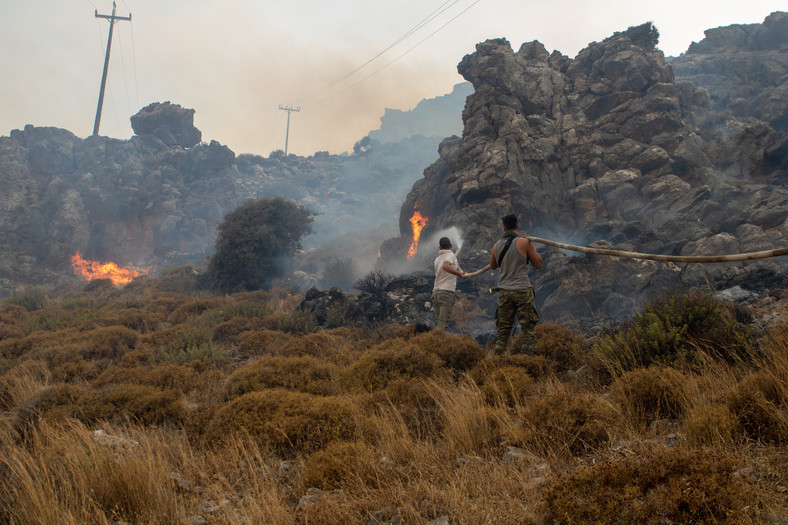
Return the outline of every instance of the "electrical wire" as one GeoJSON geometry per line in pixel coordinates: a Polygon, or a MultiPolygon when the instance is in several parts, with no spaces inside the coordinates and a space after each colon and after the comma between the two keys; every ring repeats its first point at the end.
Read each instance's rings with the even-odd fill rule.
{"type": "MultiPolygon", "coordinates": [[[[293,104],[296,105],[315,105],[306,101],[317,96],[334,87],[353,75],[380,57],[385,53],[390,50],[444,13],[449,9],[459,2],[459,0],[447,0],[435,9],[405,33],[399,37],[392,43],[365,62],[351,71],[313,92],[296,99],[293,104]]],[[[352,84],[351,88],[370,77],[369,76],[356,83],[352,84]]],[[[443,29],[448,23],[438,29],[443,29]]],[[[466,12],[467,8],[459,14],[466,12]]],[[[481,0],[476,0],[474,4],[481,0]]],[[[450,22],[456,18],[456,15],[450,22]]],[[[347,90],[343,90],[339,93],[346,91],[347,90]]]]}
{"type": "Polygon", "coordinates": [[[482,0],[475,0],[474,2],[426,37],[410,48],[378,69],[354,83],[339,91],[327,97],[312,103],[304,104],[304,107],[313,106],[327,101],[349,90],[367,80],[381,71],[385,69],[426,41],[440,31],[481,1],[482,0]]]}

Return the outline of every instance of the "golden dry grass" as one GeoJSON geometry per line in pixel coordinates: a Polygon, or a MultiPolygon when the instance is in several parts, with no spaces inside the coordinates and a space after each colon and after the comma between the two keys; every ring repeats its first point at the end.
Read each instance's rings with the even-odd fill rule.
{"type": "Polygon", "coordinates": [[[300,297],[277,290],[219,297],[195,296],[189,272],[171,272],[161,281],[149,277],[119,290],[101,283],[59,295],[39,292],[0,304],[0,523],[188,523],[199,515],[209,523],[425,523],[445,516],[453,523],[624,523],[628,522],[773,523],[788,518],[788,391],[788,325],[776,327],[758,338],[748,328],[746,346],[757,350],[728,359],[689,338],[681,343],[696,353],[691,366],[634,367],[617,365],[563,325],[541,326],[537,356],[493,356],[468,338],[437,331],[419,334],[413,327],[388,325],[315,331],[296,307],[300,297]]]}

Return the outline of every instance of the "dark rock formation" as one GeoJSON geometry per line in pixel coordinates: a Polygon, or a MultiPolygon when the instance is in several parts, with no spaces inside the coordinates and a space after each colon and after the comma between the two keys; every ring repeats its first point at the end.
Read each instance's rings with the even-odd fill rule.
{"type": "MultiPolygon", "coordinates": [[[[637,38],[648,26],[623,31],[582,50],[574,59],[546,51],[540,42],[524,43],[516,53],[505,39],[491,40],[478,44],[476,52],[463,58],[457,70],[475,86],[463,113],[464,129],[462,139],[447,139],[440,147],[440,159],[426,170],[401,207],[400,222],[401,238],[388,241],[382,247],[383,260],[401,260],[410,237],[410,218],[416,209],[431,218],[421,235],[427,236],[449,226],[458,226],[465,236],[463,267],[480,267],[488,263],[490,247],[500,234],[500,216],[513,211],[519,214],[522,232],[577,245],[600,241],[625,249],[664,254],[698,255],[743,252],[785,246],[788,229],[788,191],[775,182],[784,177],[785,134],[753,116],[730,123],[738,133],[711,141],[712,130],[700,127],[695,118],[709,113],[709,89],[689,82],[675,82],[674,71],[661,52],[637,38]],[[751,176],[743,170],[748,164],[757,169],[751,176]]],[[[578,256],[540,247],[546,258],[544,270],[534,273],[538,304],[544,319],[566,322],[580,321],[586,327],[631,314],[644,299],[698,285],[734,279],[745,281],[750,272],[767,267],[780,272],[785,261],[697,266],[633,261],[596,256],[578,256]]],[[[748,59],[754,74],[774,62],[771,52],[752,51],[748,59]]],[[[782,41],[768,30],[755,30],[761,41],[782,41]]],[[[480,290],[489,287],[490,273],[478,279],[480,290]]],[[[425,262],[434,254],[431,245],[420,258],[425,262]]],[[[785,57],[784,45],[779,52],[782,61],[785,57]]]]}
{"type": "Polygon", "coordinates": [[[168,101],[163,103],[153,103],[147,106],[131,118],[131,125],[135,134],[141,136],[150,135],[154,136],[169,146],[180,146],[186,148],[194,146],[201,141],[201,132],[193,124],[194,110],[182,108],[179,104],[172,104],[168,101]]]}

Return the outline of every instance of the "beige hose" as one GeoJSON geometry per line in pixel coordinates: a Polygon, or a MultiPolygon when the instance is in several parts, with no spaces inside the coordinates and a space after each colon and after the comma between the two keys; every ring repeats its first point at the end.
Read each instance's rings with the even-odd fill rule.
{"type": "MultiPolygon", "coordinates": [[[[732,262],[762,259],[788,255],[788,248],[784,248],[746,253],[710,256],[683,256],[648,254],[619,250],[585,247],[577,246],[553,241],[531,236],[526,237],[533,242],[572,251],[626,258],[669,262],[688,263],[711,263],[732,262]]],[[[467,274],[466,278],[475,277],[491,269],[488,265],[481,269],[467,274]]]]}

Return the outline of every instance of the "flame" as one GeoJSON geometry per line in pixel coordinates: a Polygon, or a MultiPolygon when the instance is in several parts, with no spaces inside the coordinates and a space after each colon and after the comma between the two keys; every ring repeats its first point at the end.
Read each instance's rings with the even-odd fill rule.
{"type": "Polygon", "coordinates": [[[72,265],[76,275],[80,275],[87,280],[104,279],[109,279],[115,285],[128,284],[136,277],[148,274],[156,267],[152,266],[142,269],[136,269],[120,267],[115,262],[100,262],[82,259],[79,250],[72,257],[72,265]]]}
{"type": "Polygon", "coordinates": [[[409,218],[412,225],[413,237],[407,256],[408,259],[412,258],[416,253],[421,233],[422,230],[429,220],[427,217],[421,215],[420,211],[414,211],[413,217],[409,218]]]}

